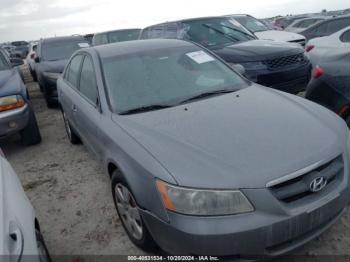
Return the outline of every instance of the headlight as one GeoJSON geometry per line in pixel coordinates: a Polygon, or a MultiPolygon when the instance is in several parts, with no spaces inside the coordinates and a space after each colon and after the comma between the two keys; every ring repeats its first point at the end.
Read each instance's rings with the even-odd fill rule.
{"type": "Polygon", "coordinates": [[[23,99],[20,95],[14,95],[10,96],[0,97],[0,112],[1,112],[5,111],[22,107],[25,105],[25,101],[23,99]]]}
{"type": "Polygon", "coordinates": [[[254,208],[240,190],[215,190],[199,189],[185,188],[171,185],[157,179],[157,187],[162,199],[164,206],[169,210],[180,213],[189,215],[208,216],[213,216],[226,215],[250,212],[254,211],[254,208]]]}
{"type": "Polygon", "coordinates": [[[261,62],[246,62],[242,63],[238,63],[240,64],[247,70],[263,70],[267,69],[267,66],[261,62]]]}
{"type": "Polygon", "coordinates": [[[59,73],[45,72],[43,73],[44,77],[45,77],[51,80],[55,81],[59,78],[60,74],[59,73]]]}

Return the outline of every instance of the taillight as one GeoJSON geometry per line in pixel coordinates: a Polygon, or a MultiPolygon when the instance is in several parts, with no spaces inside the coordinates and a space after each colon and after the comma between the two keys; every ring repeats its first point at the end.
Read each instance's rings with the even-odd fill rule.
{"type": "Polygon", "coordinates": [[[306,45],[305,50],[306,52],[310,52],[313,48],[314,49],[315,46],[313,45],[306,45]]]}
{"type": "Polygon", "coordinates": [[[321,77],[324,73],[324,71],[321,67],[317,66],[313,69],[312,76],[313,78],[317,78],[321,77]]]}

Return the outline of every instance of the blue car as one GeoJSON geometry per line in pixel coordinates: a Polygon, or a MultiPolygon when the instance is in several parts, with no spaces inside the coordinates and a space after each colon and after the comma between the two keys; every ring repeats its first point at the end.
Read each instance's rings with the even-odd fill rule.
{"type": "Polygon", "coordinates": [[[27,90],[23,82],[17,67],[23,63],[22,59],[14,58],[10,59],[4,50],[0,49],[0,138],[1,140],[17,133],[20,133],[23,144],[28,145],[36,144],[41,142],[41,136],[30,100],[28,94],[27,90]]]}

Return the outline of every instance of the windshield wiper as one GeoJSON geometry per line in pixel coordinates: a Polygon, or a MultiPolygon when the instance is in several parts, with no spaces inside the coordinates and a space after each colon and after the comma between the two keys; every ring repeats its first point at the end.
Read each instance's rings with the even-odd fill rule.
{"type": "Polygon", "coordinates": [[[191,101],[208,97],[220,94],[231,93],[238,90],[234,89],[223,89],[221,90],[212,91],[208,92],[202,93],[186,99],[180,102],[179,104],[182,104],[187,103],[191,101]]]}
{"type": "MultiPolygon", "coordinates": [[[[256,39],[255,37],[245,32],[235,28],[224,25],[220,25],[224,27],[240,33],[251,38],[252,39],[256,39]]],[[[253,35],[254,33],[254,32],[250,30],[249,30],[253,35]]]]}
{"type": "Polygon", "coordinates": [[[172,105],[164,105],[158,104],[160,105],[155,104],[155,105],[144,106],[127,110],[121,112],[120,115],[124,115],[138,113],[149,111],[162,109],[172,107],[172,105]]]}
{"type": "Polygon", "coordinates": [[[236,42],[241,40],[239,40],[239,39],[233,36],[221,31],[221,30],[216,29],[216,28],[211,26],[207,24],[202,24],[202,26],[206,27],[213,30],[218,33],[222,35],[226,38],[232,41],[232,40],[236,42]]]}

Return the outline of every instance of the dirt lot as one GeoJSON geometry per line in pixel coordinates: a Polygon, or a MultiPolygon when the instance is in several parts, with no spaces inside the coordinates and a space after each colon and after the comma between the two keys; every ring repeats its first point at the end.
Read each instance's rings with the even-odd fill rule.
{"type": "MultiPolygon", "coordinates": [[[[124,232],[113,205],[109,177],[104,174],[100,165],[86,149],[83,145],[75,146],[70,144],[66,136],[60,111],[56,109],[47,109],[41,94],[36,83],[30,82],[26,84],[30,91],[31,98],[34,105],[43,140],[40,145],[29,147],[23,147],[17,137],[0,145],[19,176],[26,191],[35,209],[42,228],[43,234],[47,242],[50,252],[57,255],[66,254],[82,255],[93,254],[97,255],[124,254],[142,254],[142,252],[131,243],[124,232]]],[[[320,237],[295,252],[297,254],[305,254],[312,256],[319,254],[350,254],[350,211],[320,237]]]]}

